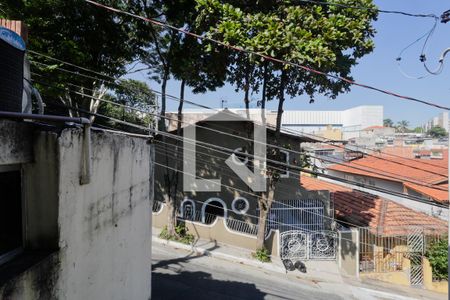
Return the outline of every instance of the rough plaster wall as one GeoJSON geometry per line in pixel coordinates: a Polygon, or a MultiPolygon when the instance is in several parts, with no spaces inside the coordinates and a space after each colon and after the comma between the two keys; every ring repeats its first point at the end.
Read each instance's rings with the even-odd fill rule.
{"type": "Polygon", "coordinates": [[[79,186],[81,159],[82,132],[77,130],[64,130],[59,140],[61,169],[60,174],[60,197],[59,212],[61,271],[58,286],[60,299],[146,299],[150,298],[151,252],[151,209],[149,195],[149,165],[150,148],[146,140],[116,135],[92,132],[92,176],[90,184],[79,186]]]}
{"type": "Polygon", "coordinates": [[[22,195],[24,202],[26,217],[25,219],[26,223],[26,246],[28,250],[54,250],[58,248],[58,228],[57,224],[58,220],[58,163],[57,134],[53,132],[48,132],[36,131],[33,146],[34,157],[32,163],[23,164],[22,191],[22,195]]]}
{"type": "Polygon", "coordinates": [[[19,123],[7,120],[0,120],[0,165],[11,164],[15,164],[29,162],[32,160],[32,128],[30,124],[19,123]]]}

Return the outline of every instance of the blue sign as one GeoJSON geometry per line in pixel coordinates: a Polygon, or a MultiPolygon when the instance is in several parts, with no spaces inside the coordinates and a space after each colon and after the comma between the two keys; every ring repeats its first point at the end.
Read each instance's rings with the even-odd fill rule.
{"type": "Polygon", "coordinates": [[[6,28],[0,26],[0,39],[4,41],[14,47],[22,51],[26,51],[26,46],[24,41],[18,34],[13,31],[6,28]]]}

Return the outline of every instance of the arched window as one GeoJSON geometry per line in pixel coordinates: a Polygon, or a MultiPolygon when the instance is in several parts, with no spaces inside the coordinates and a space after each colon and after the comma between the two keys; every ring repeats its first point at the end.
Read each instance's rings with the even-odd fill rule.
{"type": "Polygon", "coordinates": [[[205,201],[202,207],[202,222],[208,224],[209,224],[213,223],[217,216],[221,216],[222,217],[227,218],[227,208],[226,204],[222,199],[213,197],[205,201]]]}
{"type": "Polygon", "coordinates": [[[186,197],[182,202],[180,208],[181,217],[184,219],[189,220],[195,220],[195,216],[196,210],[195,201],[186,197]]]}

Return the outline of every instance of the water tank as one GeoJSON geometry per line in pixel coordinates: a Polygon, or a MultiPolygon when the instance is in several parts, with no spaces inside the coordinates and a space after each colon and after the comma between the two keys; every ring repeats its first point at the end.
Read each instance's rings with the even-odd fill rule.
{"type": "Polygon", "coordinates": [[[4,27],[0,27],[0,111],[22,112],[23,76],[25,48],[25,44],[22,38],[14,32],[4,27]]]}

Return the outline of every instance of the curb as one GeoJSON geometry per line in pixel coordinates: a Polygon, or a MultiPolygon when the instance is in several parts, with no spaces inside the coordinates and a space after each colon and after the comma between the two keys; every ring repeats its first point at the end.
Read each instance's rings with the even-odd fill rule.
{"type": "Polygon", "coordinates": [[[194,252],[198,255],[203,255],[224,260],[233,262],[266,270],[268,271],[286,274],[286,272],[284,268],[277,266],[272,263],[265,263],[240,257],[238,257],[228,254],[214,251],[210,251],[206,249],[192,245],[188,245],[174,241],[170,241],[154,236],[152,238],[152,242],[154,242],[176,248],[194,252]]]}

